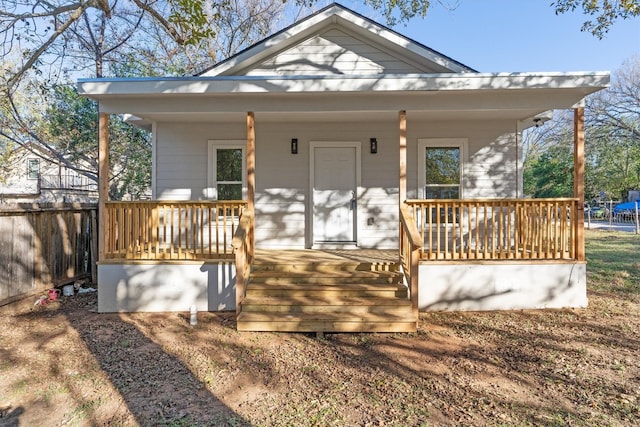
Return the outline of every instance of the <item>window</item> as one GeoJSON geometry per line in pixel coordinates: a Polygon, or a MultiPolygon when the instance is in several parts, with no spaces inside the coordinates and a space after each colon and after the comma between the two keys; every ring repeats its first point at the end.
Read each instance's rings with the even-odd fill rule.
{"type": "Polygon", "coordinates": [[[464,151],[466,140],[460,139],[421,139],[419,143],[419,176],[420,196],[427,199],[462,199],[462,178],[464,151]]]}
{"type": "Polygon", "coordinates": [[[243,200],[246,190],[246,181],[245,143],[237,141],[209,141],[209,197],[216,200],[243,200]]]}
{"type": "Polygon", "coordinates": [[[38,179],[39,177],[39,160],[37,159],[28,159],[27,164],[27,178],[30,179],[38,179]]]}

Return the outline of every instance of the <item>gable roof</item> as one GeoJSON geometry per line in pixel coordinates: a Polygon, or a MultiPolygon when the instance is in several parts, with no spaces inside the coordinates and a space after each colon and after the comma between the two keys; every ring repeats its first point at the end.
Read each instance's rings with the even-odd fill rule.
{"type": "MultiPolygon", "coordinates": [[[[207,77],[249,75],[253,69],[260,69],[261,65],[273,60],[279,55],[297,47],[303,48],[298,53],[304,55],[304,48],[312,55],[314,49],[307,45],[319,39],[325,52],[332,47],[334,52],[340,52],[341,56],[347,55],[364,57],[364,61],[381,62],[396,62],[396,68],[400,64],[405,64],[405,69],[412,73],[467,73],[476,71],[469,67],[369,19],[337,3],[333,3],[323,9],[257,43],[204,71],[197,75],[207,77]],[[363,54],[354,45],[354,41],[370,48],[369,55],[363,54]],[[351,42],[351,46],[340,43],[341,38],[351,42]]],[[[342,74],[344,70],[332,70],[319,64],[318,73],[311,70],[310,74],[342,74]]],[[[390,72],[381,65],[377,73],[374,65],[370,74],[382,74],[390,72]]],[[[305,67],[301,74],[300,69],[291,70],[291,74],[301,75],[309,72],[310,68],[305,67]]],[[[326,60],[334,60],[330,55],[325,55],[326,60]]],[[[392,68],[391,73],[398,72],[392,68]]]]}

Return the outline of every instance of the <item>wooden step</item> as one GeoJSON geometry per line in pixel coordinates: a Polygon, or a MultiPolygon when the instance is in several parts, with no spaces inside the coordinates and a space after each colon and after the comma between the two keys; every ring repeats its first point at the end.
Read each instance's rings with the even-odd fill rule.
{"type": "Polygon", "coordinates": [[[296,297],[311,296],[316,297],[320,296],[333,297],[364,297],[397,298],[405,298],[407,294],[407,289],[402,285],[360,284],[307,284],[303,283],[293,284],[278,284],[274,285],[263,283],[250,283],[246,291],[246,296],[269,296],[274,297],[278,296],[282,297],[287,296],[296,297]]]}
{"type": "Polygon", "coordinates": [[[237,320],[238,331],[326,332],[415,332],[417,324],[398,263],[394,262],[364,262],[348,260],[322,260],[317,262],[305,259],[293,259],[286,262],[255,262],[237,320]]]}
{"type": "Polygon", "coordinates": [[[338,313],[332,315],[313,313],[301,313],[284,315],[280,313],[264,313],[242,312],[237,316],[237,327],[239,331],[270,331],[293,332],[416,332],[416,319],[405,316],[399,316],[388,314],[381,315],[373,314],[349,315],[338,313]]]}
{"type": "Polygon", "coordinates": [[[387,262],[368,262],[346,261],[323,261],[319,262],[305,261],[290,263],[273,263],[256,261],[253,265],[253,272],[264,271],[291,272],[298,272],[302,271],[313,272],[325,272],[329,273],[339,271],[400,271],[399,263],[387,262]]]}
{"type": "Polygon", "coordinates": [[[411,303],[408,299],[394,298],[333,297],[322,296],[316,297],[303,296],[299,297],[248,297],[242,303],[242,312],[285,313],[289,314],[302,313],[345,313],[358,314],[367,313],[401,315],[411,315],[411,303]]]}
{"type": "Polygon", "coordinates": [[[307,283],[322,284],[332,284],[338,282],[346,284],[353,283],[392,284],[397,284],[402,283],[403,277],[401,273],[392,271],[382,271],[378,272],[370,271],[340,271],[328,273],[322,273],[310,271],[276,272],[272,271],[256,271],[251,273],[251,283],[283,284],[307,283]]]}

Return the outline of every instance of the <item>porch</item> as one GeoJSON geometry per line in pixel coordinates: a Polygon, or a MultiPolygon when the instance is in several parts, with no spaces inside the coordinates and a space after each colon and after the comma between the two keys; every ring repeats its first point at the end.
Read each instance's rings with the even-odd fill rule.
{"type": "MultiPolygon", "coordinates": [[[[445,269],[474,269],[492,271],[478,274],[500,275],[505,268],[510,282],[528,279],[517,275],[534,276],[530,271],[559,271],[580,264],[578,238],[579,220],[578,199],[532,199],[475,200],[410,200],[400,208],[400,250],[357,249],[353,250],[280,250],[254,249],[254,213],[241,201],[217,202],[106,202],[105,256],[100,266],[105,270],[121,264],[134,269],[146,265],[162,265],[169,273],[173,269],[186,269],[176,274],[184,282],[198,282],[185,272],[190,268],[208,272],[212,268],[222,269],[227,280],[225,309],[236,309],[238,330],[327,332],[331,331],[410,332],[416,330],[419,309],[443,308],[435,292],[449,293],[456,284],[438,285],[436,278],[445,269]]],[[[515,298],[521,294],[530,299],[549,290],[537,284],[514,291],[493,279],[490,285],[483,285],[476,279],[478,289],[457,292],[457,299],[476,299],[476,292],[484,298],[515,298]]],[[[212,293],[205,283],[203,290],[190,292],[184,289],[175,297],[165,298],[185,306],[177,310],[186,310],[191,304],[181,301],[182,294],[212,293]]],[[[156,278],[149,292],[163,294],[164,278],[156,278]]],[[[546,300],[542,294],[539,307],[562,305],[564,300],[546,300]]],[[[575,289],[572,279],[561,278],[550,282],[555,286],[565,282],[575,289]]],[[[175,284],[165,284],[175,292],[175,284]]],[[[217,287],[222,282],[218,271],[217,287]]],[[[198,309],[212,309],[210,304],[198,309]]],[[[158,311],[175,310],[176,306],[158,311]]],[[[473,305],[465,309],[479,309],[473,305]]]]}

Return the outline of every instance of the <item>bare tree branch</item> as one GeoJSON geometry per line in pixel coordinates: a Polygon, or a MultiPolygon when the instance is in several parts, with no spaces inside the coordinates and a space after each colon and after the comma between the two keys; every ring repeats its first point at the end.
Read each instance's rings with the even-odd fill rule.
{"type": "Polygon", "coordinates": [[[76,21],[81,18],[82,15],[89,6],[87,2],[76,9],[75,9],[64,24],[56,29],[56,30],[46,42],[39,46],[24,64],[8,79],[7,84],[9,88],[13,87],[20,79],[26,71],[30,70],[43,53],[54,43],[56,39],[60,36],[76,21]]]}

